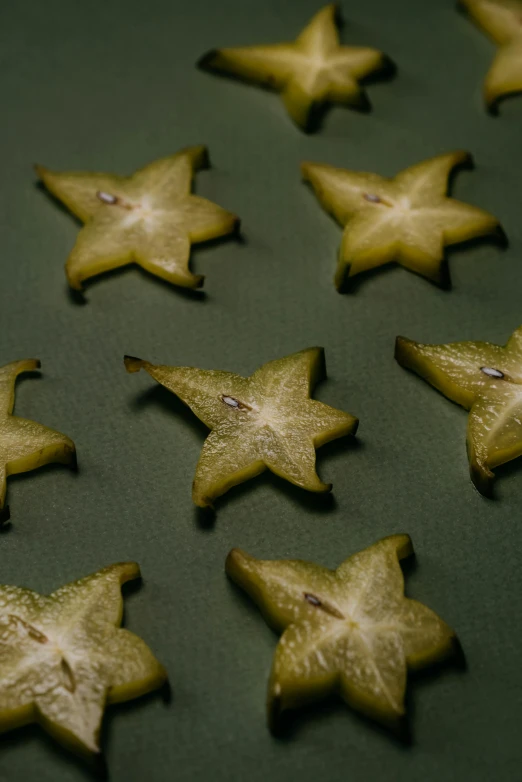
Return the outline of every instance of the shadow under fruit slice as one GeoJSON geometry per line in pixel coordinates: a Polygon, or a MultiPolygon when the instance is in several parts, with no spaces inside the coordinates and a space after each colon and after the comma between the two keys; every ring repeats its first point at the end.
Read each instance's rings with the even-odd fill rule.
{"type": "Polygon", "coordinates": [[[245,378],[229,372],[180,367],[157,366],[137,358],[125,356],[126,371],[136,372],[143,368],[156,380],[179,397],[211,431],[206,440],[197,466],[193,487],[193,501],[200,507],[212,506],[212,501],[232,488],[268,469],[294,484],[310,491],[323,492],[331,490],[331,484],[324,484],[317,475],[315,467],[317,447],[336,438],[355,433],[358,422],[353,416],[309,398],[313,387],[324,372],[324,352],[322,348],[311,348],[262,365],[252,376],[245,378]]]}
{"type": "Polygon", "coordinates": [[[85,224],[66,263],[67,280],[73,289],[81,290],[83,280],[134,262],[152,274],[178,286],[198,289],[203,283],[203,276],[192,274],[189,269],[190,250],[192,244],[222,237],[239,229],[239,218],[206,199],[190,193],[194,172],[209,166],[206,146],[196,146],[184,149],[172,156],[155,161],[127,177],[103,173],[77,172],[54,172],[37,165],[36,172],[48,190],[85,224]]]}
{"type": "Polygon", "coordinates": [[[497,219],[481,209],[446,196],[449,175],[455,167],[471,161],[471,156],[462,150],[426,160],[403,171],[391,179],[371,173],[351,171],[327,165],[305,162],[301,166],[303,178],[310,183],[322,207],[334,217],[344,229],[334,283],[339,291],[347,278],[394,261],[440,285],[443,281],[444,246],[462,242],[476,237],[499,232],[499,223],[497,219]]]}
{"type": "Polygon", "coordinates": [[[287,110],[294,122],[304,130],[311,130],[310,123],[315,109],[329,102],[342,103],[358,107],[366,105],[365,94],[358,81],[371,74],[383,70],[390,62],[379,50],[367,48],[341,46],[336,24],[337,6],[331,3],[318,12],[294,42],[279,44],[220,49],[209,52],[198,62],[201,68],[235,76],[250,82],[273,88],[280,92],[287,110]]]}
{"type": "Polygon", "coordinates": [[[395,358],[402,366],[415,372],[453,401],[469,410],[467,433],[467,447],[472,481],[478,490],[486,496],[492,495],[494,475],[492,469],[522,455],[522,326],[513,333],[505,347],[485,342],[458,342],[440,345],[422,344],[401,337],[397,337],[395,358]]]}
{"type": "Polygon", "coordinates": [[[140,577],[139,565],[131,562],[113,565],[60,588],[49,596],[42,596],[28,589],[11,586],[0,586],[0,731],[6,731],[31,722],[39,722],[47,731],[68,748],[83,754],[98,753],[100,728],[106,704],[133,699],[159,687],[166,679],[166,672],[143,641],[136,635],[120,627],[123,609],[121,584],[140,577]]]}
{"type": "Polygon", "coordinates": [[[28,359],[11,363],[0,368],[0,524],[9,518],[9,510],[5,503],[8,475],[27,472],[47,464],[57,462],[76,467],[76,456],[74,442],[64,435],[35,422],[12,415],[15,398],[15,382],[18,375],[24,372],[29,372],[39,369],[41,363],[37,360],[28,359]]]}
{"type": "Polygon", "coordinates": [[[405,714],[404,699],[408,667],[421,668],[449,655],[455,647],[454,632],[429,608],[404,596],[404,582],[399,560],[414,553],[408,534],[387,537],[343,562],[335,571],[304,561],[261,561],[237,549],[231,551],[226,562],[226,573],[246,591],[259,607],[268,624],[282,634],[275,654],[268,689],[268,718],[271,729],[277,729],[280,713],[336,692],[354,709],[393,728],[400,723],[405,714]]]}
{"type": "Polygon", "coordinates": [[[522,3],[518,0],[459,0],[459,4],[469,15],[490,37],[499,47],[496,55],[484,82],[484,98],[487,106],[490,110],[494,110],[500,98],[509,94],[522,91],[522,3]]]}

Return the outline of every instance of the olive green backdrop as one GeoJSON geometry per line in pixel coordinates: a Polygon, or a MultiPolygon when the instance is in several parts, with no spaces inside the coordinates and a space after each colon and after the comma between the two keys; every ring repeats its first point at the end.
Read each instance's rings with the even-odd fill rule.
{"type": "MultiPolygon", "coordinates": [[[[319,133],[308,137],[292,126],[275,94],[198,72],[193,63],[210,47],[292,39],[318,8],[316,0],[120,0],[84,3],[62,0],[8,0],[0,12],[0,363],[33,356],[43,359],[43,378],[20,381],[15,411],[67,433],[77,442],[80,473],[53,466],[9,481],[12,527],[0,536],[1,583],[24,584],[44,593],[117,560],[136,559],[145,579],[126,601],[126,627],[143,636],[170,671],[172,701],[157,695],[107,711],[103,743],[111,780],[185,781],[380,780],[515,780],[520,774],[522,698],[520,647],[522,465],[498,469],[497,500],[483,500],[469,482],[465,446],[466,414],[392,360],[396,334],[435,343],[468,338],[503,342],[522,321],[522,99],[506,100],[497,119],[483,112],[480,87],[495,47],[455,10],[453,0],[370,0],[345,2],[343,41],[382,48],[399,64],[397,78],[369,86],[374,111],[368,115],[334,107],[319,133]],[[410,682],[411,746],[403,745],[338,703],[313,709],[295,719],[285,739],[273,740],[264,724],[265,685],[277,639],[254,608],[227,582],[222,566],[233,545],[265,558],[306,557],[329,566],[387,534],[410,532],[417,552],[417,566],[408,569],[407,593],[429,605],[457,630],[467,657],[467,671],[454,666],[410,682]],[[124,352],[166,363],[225,369],[248,374],[265,361],[317,344],[325,346],[329,379],[317,389],[319,399],[360,416],[358,442],[326,446],[317,458],[321,476],[334,484],[334,495],[317,498],[266,475],[223,497],[213,524],[191,504],[191,482],[205,429],[146,375],[126,375],[122,362],[124,352]],[[127,172],[181,147],[202,142],[209,146],[214,168],[197,176],[196,191],[241,215],[245,243],[231,241],[193,250],[193,268],[207,275],[204,295],[185,293],[132,268],[91,281],[83,305],[68,294],[62,265],[78,231],[74,220],[38,188],[30,165],[127,172]],[[389,175],[421,159],[456,148],[472,150],[478,166],[457,176],[453,193],[500,216],[511,242],[508,251],[483,243],[449,253],[453,290],[446,293],[401,268],[386,268],[341,297],[331,284],[341,232],[300,182],[299,164],[304,158],[389,175]]],[[[0,742],[1,781],[79,782],[92,774],[33,727],[3,736],[0,742]]]]}

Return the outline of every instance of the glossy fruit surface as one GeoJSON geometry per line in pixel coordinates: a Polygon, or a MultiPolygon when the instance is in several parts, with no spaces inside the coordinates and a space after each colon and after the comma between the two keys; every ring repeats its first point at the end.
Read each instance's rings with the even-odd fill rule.
{"type": "Polygon", "coordinates": [[[327,165],[305,162],[301,167],[304,180],[309,182],[323,208],[335,217],[344,229],[339,252],[334,284],[341,290],[347,278],[394,261],[440,285],[444,282],[444,246],[497,232],[499,228],[499,220],[483,210],[446,196],[449,176],[454,168],[472,160],[467,152],[457,151],[426,160],[403,171],[391,179],[371,173],[351,171],[327,165]]]}
{"type": "Polygon", "coordinates": [[[504,347],[485,342],[461,342],[439,345],[424,344],[398,337],[396,344],[396,358],[400,365],[417,373],[450,399],[469,410],[467,434],[467,447],[472,480],[479,491],[489,496],[493,489],[493,468],[522,455],[522,327],[518,327],[504,347]]]}
{"type": "Polygon", "coordinates": [[[148,272],[176,285],[189,288],[201,287],[204,277],[191,273],[189,266],[191,245],[224,236],[238,230],[239,218],[204,198],[190,193],[194,172],[209,166],[206,146],[197,146],[184,149],[174,155],[157,160],[127,177],[103,173],[79,172],[55,172],[37,165],[36,172],[48,190],[85,224],[66,263],[67,280],[73,289],[81,290],[83,281],[94,276],[135,262],[148,272]]]}
{"type": "Polygon", "coordinates": [[[317,447],[336,438],[355,433],[358,422],[355,417],[310,398],[311,390],[324,371],[324,351],[320,348],[310,348],[263,365],[248,379],[229,372],[181,367],[157,366],[133,357],[124,358],[127,371],[136,372],[143,368],[156,380],[178,396],[211,431],[205,442],[197,467],[193,487],[193,501],[201,507],[211,506],[213,501],[232,487],[257,475],[267,469],[302,488],[316,492],[330,491],[331,485],[322,482],[316,473],[315,464],[317,447]]]}
{"type": "Polygon", "coordinates": [[[393,535],[346,559],[335,571],[308,562],[279,560],[269,561],[258,560],[236,549],[229,553],[226,565],[227,574],[247,592],[257,604],[269,624],[282,634],[275,654],[268,690],[268,717],[270,726],[276,729],[280,713],[335,692],[340,694],[349,705],[367,715],[394,728],[405,714],[404,700],[407,668],[421,668],[445,657],[452,651],[455,637],[453,631],[429,608],[404,596],[404,581],[399,561],[414,553],[409,535],[393,535]]]}
{"type": "Polygon", "coordinates": [[[73,441],[64,435],[33,421],[20,418],[12,414],[15,400],[15,380],[21,373],[34,371],[40,368],[39,360],[28,359],[10,363],[0,368],[0,522],[5,521],[9,518],[9,510],[5,503],[7,487],[7,476],[31,471],[47,464],[57,462],[76,467],[76,453],[73,441]]]}
{"type": "Polygon", "coordinates": [[[38,722],[59,741],[69,748],[82,753],[99,753],[99,733],[106,704],[133,699],[158,687],[166,680],[166,672],[143,641],[131,632],[120,628],[123,610],[121,584],[140,577],[138,564],[131,562],[113,565],[58,589],[49,596],[43,596],[28,589],[12,586],[0,586],[0,732],[32,722],[38,722]]]}

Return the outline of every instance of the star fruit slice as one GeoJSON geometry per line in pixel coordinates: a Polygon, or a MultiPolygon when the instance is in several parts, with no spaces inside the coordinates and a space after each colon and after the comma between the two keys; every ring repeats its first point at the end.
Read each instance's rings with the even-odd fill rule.
{"type": "Polygon", "coordinates": [[[459,5],[463,8],[482,30],[486,32],[499,48],[484,82],[484,97],[486,105],[490,110],[494,110],[499,100],[506,95],[522,91],[522,3],[518,0],[459,0],[459,5]]]}
{"type": "Polygon", "coordinates": [[[368,104],[359,81],[365,77],[389,67],[390,61],[382,52],[370,48],[341,46],[336,23],[339,8],[334,4],[329,4],[317,13],[294,42],[277,44],[213,50],[200,59],[198,66],[204,69],[230,75],[274,89],[281,93],[286,108],[293,121],[304,130],[312,130],[317,109],[330,102],[341,103],[357,107],[368,104]]]}
{"type": "Polygon", "coordinates": [[[281,713],[337,692],[352,708],[392,728],[398,727],[404,717],[407,668],[418,669],[449,656],[455,647],[455,633],[429,608],[404,596],[404,581],[399,561],[414,552],[409,535],[401,534],[385,538],[343,562],[335,571],[304,561],[262,561],[236,549],[231,551],[226,562],[226,573],[245,590],[259,607],[267,623],[282,635],[276,650],[268,687],[268,721],[272,731],[277,729],[281,713]]]}
{"type": "Polygon", "coordinates": [[[513,334],[505,347],[485,342],[460,342],[437,345],[418,343],[402,337],[396,338],[396,358],[400,365],[415,372],[444,394],[447,398],[469,410],[467,433],[467,446],[471,477],[477,489],[486,496],[492,495],[494,475],[492,469],[522,455],[522,325],[513,334]]]}
{"type": "Polygon", "coordinates": [[[338,259],[335,281],[338,290],[342,289],[347,278],[392,262],[396,262],[438,284],[445,283],[444,247],[477,237],[500,232],[498,219],[483,210],[446,196],[449,176],[454,167],[471,162],[471,156],[461,150],[423,161],[401,172],[391,179],[372,173],[351,171],[327,165],[305,162],[301,167],[303,177],[312,187],[323,208],[332,215],[344,229],[338,259]]]}
{"type": "Polygon", "coordinates": [[[174,155],[155,161],[127,177],[111,174],[83,172],[54,172],[40,166],[36,166],[37,173],[48,190],[85,224],[66,263],[66,273],[69,284],[73,289],[81,290],[83,281],[99,274],[133,263],[174,285],[190,288],[202,287],[204,276],[192,274],[189,267],[191,245],[224,236],[239,231],[239,218],[206,199],[190,193],[194,172],[209,166],[208,154],[205,146],[194,146],[182,150],[174,155]]]}
{"type": "Polygon", "coordinates": [[[12,586],[0,586],[0,731],[6,731],[35,721],[66,747],[82,754],[98,753],[100,729],[106,704],[134,699],[161,686],[167,678],[166,672],[143,641],[136,635],[120,627],[123,609],[121,584],[141,576],[137,563],[130,562],[112,565],[58,589],[49,596],[43,596],[28,589],[12,586]]]}
{"type": "Polygon", "coordinates": [[[76,457],[75,446],[72,440],[64,435],[35,422],[12,415],[15,397],[15,381],[19,374],[39,369],[41,363],[37,360],[28,359],[11,363],[0,368],[0,524],[9,519],[9,508],[5,504],[7,484],[7,476],[30,471],[47,464],[57,462],[76,467],[76,457]]]}
{"type": "Polygon", "coordinates": [[[359,421],[355,417],[310,398],[314,385],[324,374],[324,352],[322,348],[310,348],[264,365],[247,378],[229,372],[157,365],[127,355],[124,362],[128,372],[136,372],[143,368],[156,380],[179,397],[211,431],[206,440],[196,470],[192,494],[195,504],[201,507],[212,506],[213,501],[233,487],[261,473],[267,469],[296,485],[313,492],[328,492],[332,486],[321,481],[316,472],[316,448],[336,438],[355,433],[359,421]]]}

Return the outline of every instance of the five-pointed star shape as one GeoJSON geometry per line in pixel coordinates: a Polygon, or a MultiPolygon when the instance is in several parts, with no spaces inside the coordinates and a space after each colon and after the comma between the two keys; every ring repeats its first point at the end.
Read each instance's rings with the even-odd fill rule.
{"type": "Polygon", "coordinates": [[[367,100],[358,80],[384,68],[390,62],[381,52],[370,48],[341,46],[336,25],[337,5],[330,4],[317,13],[295,42],[271,45],[221,49],[209,52],[200,60],[199,65],[203,69],[225,73],[281,91],[287,111],[297,125],[306,130],[310,130],[315,109],[328,102],[335,102],[358,106],[366,106],[367,100]]]}
{"type": "Polygon", "coordinates": [[[104,173],[72,172],[56,173],[37,165],[36,171],[48,190],[85,224],[66,263],[66,274],[71,287],[80,291],[84,280],[107,271],[135,262],[147,271],[169,282],[183,287],[196,288],[202,286],[204,277],[190,273],[189,264],[191,244],[218,238],[239,230],[239,218],[206,199],[190,194],[194,172],[209,166],[206,146],[196,146],[184,149],[172,156],[155,161],[127,177],[104,173]]]}
{"type": "Polygon", "coordinates": [[[399,560],[412,554],[413,550],[409,535],[389,536],[349,558],[334,571],[304,561],[260,561],[238,550],[231,551],[226,562],[226,573],[244,589],[258,605],[266,620],[277,631],[283,633],[275,654],[268,690],[268,717],[270,728],[277,729],[280,712],[336,692],[353,708],[392,727],[403,718],[407,668],[421,668],[450,654],[455,644],[455,634],[438,616],[425,606],[404,596],[404,582],[399,560]]]}
{"type": "Polygon", "coordinates": [[[487,107],[493,111],[502,96],[522,90],[522,3],[518,0],[460,0],[460,4],[480,27],[500,46],[484,83],[484,96],[487,107]]]}
{"type": "Polygon", "coordinates": [[[166,672],[143,641],[136,635],[120,627],[123,609],[121,584],[141,576],[138,564],[130,562],[113,565],[60,588],[49,596],[42,596],[28,589],[11,586],[0,586],[0,732],[36,721],[68,748],[85,753],[97,753],[101,722],[106,704],[134,699],[158,687],[166,680],[166,672]]]}
{"type": "Polygon", "coordinates": [[[467,446],[472,481],[483,495],[491,495],[493,488],[493,468],[522,455],[522,325],[513,334],[505,347],[485,342],[461,342],[438,345],[424,344],[398,337],[396,344],[396,358],[401,365],[417,373],[450,399],[470,411],[467,432],[467,446]]]}
{"type": "Polygon", "coordinates": [[[456,166],[471,162],[471,156],[463,150],[429,159],[404,170],[392,179],[369,173],[351,171],[330,166],[306,162],[301,165],[303,178],[310,183],[324,209],[333,215],[344,228],[335,277],[335,286],[341,290],[346,278],[394,261],[441,285],[444,281],[444,247],[480,236],[498,232],[500,228],[498,220],[487,212],[465,203],[446,197],[449,175],[456,166]]]}
{"type": "Polygon", "coordinates": [[[5,505],[7,476],[32,470],[49,463],[58,462],[76,467],[76,456],[74,443],[66,436],[35,422],[12,415],[15,395],[15,381],[19,374],[36,370],[40,367],[40,361],[28,359],[11,363],[0,368],[0,524],[9,518],[9,508],[5,505]]]}
{"type": "Polygon", "coordinates": [[[200,507],[211,507],[214,500],[232,487],[257,475],[268,469],[296,485],[313,492],[328,492],[332,486],[321,481],[316,472],[316,448],[336,438],[355,433],[359,421],[352,416],[310,398],[311,391],[324,372],[324,352],[322,348],[310,348],[264,365],[248,378],[224,371],[211,371],[185,367],[156,366],[137,358],[125,356],[125,365],[128,372],[136,372],[143,368],[156,380],[179,397],[211,431],[206,440],[197,466],[193,487],[193,501],[200,507]]]}

